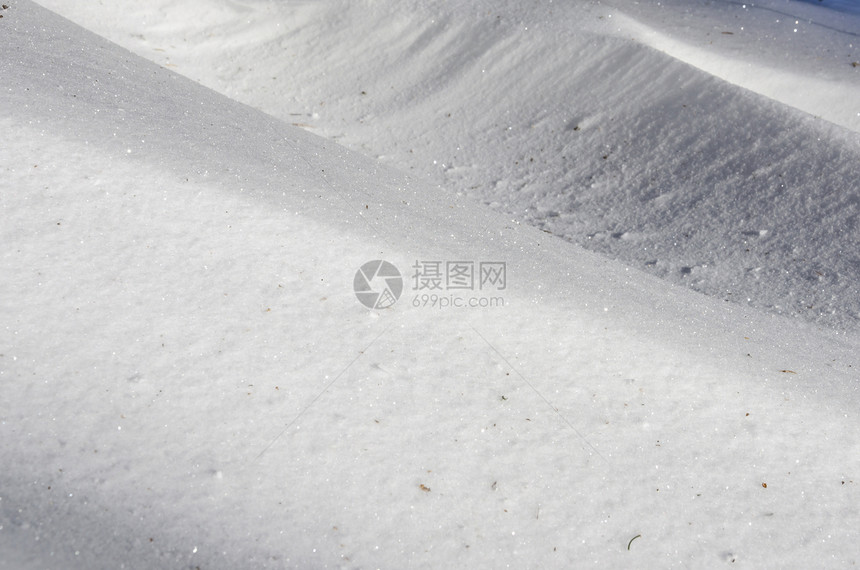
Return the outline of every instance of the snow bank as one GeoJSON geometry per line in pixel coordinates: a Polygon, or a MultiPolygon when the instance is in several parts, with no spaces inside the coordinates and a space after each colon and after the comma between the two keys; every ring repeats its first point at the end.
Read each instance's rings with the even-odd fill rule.
{"type": "Polygon", "coordinates": [[[860,229],[858,217],[860,78],[857,17],[797,2],[615,2],[612,6],[582,2],[523,6],[515,2],[455,6],[409,2],[362,4],[334,1],[309,4],[274,3],[160,2],[123,2],[112,8],[83,2],[48,2],[78,21],[156,61],[243,102],[475,200],[564,239],[710,296],[842,329],[857,329],[860,312],[860,229]]]}

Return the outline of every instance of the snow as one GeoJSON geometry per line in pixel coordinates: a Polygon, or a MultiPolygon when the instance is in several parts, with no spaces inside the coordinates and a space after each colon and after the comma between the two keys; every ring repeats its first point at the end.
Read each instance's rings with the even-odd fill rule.
{"type": "Polygon", "coordinates": [[[843,330],[856,329],[860,318],[860,236],[856,180],[860,179],[857,130],[860,126],[860,46],[857,41],[860,17],[796,2],[741,4],[730,2],[618,2],[619,7],[581,2],[522,7],[513,2],[441,7],[420,2],[376,3],[170,2],[163,0],[143,4],[128,2],[106,7],[84,2],[55,2],[52,7],[151,59],[245,103],[464,196],[565,239],[696,291],[843,330]],[[805,20],[797,34],[785,20],[805,20]],[[642,42],[666,51],[668,55],[643,47],[642,42]]]}
{"type": "MultiPolygon", "coordinates": [[[[696,20],[734,9],[723,3],[667,5],[662,16],[644,17],[646,4],[472,5],[233,2],[43,3],[152,60],[153,64],[27,0],[15,0],[0,18],[3,146],[0,155],[0,304],[0,568],[191,567],[680,567],[717,565],[811,567],[856,565],[858,442],[858,133],[852,124],[782,100],[704,65],[731,57],[723,47],[691,59],[651,42],[651,31],[690,46],[696,20]],[[505,262],[506,288],[445,293],[444,299],[503,297],[503,307],[420,307],[424,293],[412,287],[413,264],[430,261],[505,262]],[[390,309],[368,310],[352,293],[356,270],[374,258],[389,260],[404,274],[404,295],[390,309]]],[[[819,86],[803,56],[780,68],[776,53],[841,42],[851,60],[843,32],[810,25],[802,45],[774,36],[772,48],[743,56],[780,76],[819,86]]],[[[857,90],[855,67],[824,64],[837,94],[857,90]]],[[[778,9],[828,18],[826,7],[787,2],[778,9]]],[[[768,10],[753,10],[746,26],[767,26],[768,10]]],[[[834,113],[857,103],[838,96],[834,113]]]]}
{"type": "Polygon", "coordinates": [[[860,28],[860,11],[854,2],[854,14],[847,15],[833,9],[842,6],[833,1],[824,10],[817,1],[814,7],[799,2],[771,1],[748,3],[668,0],[655,7],[653,3],[622,3],[621,13],[613,14],[613,25],[618,25],[618,32],[633,36],[644,43],[727,81],[855,131],[860,131],[860,74],[851,70],[860,55],[858,32],[860,28]]]}

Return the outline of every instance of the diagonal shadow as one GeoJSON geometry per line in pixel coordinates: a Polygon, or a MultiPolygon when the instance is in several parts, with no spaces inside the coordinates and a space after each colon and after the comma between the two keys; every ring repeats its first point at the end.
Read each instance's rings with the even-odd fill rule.
{"type": "Polygon", "coordinates": [[[587,446],[606,463],[610,463],[588,440],[541,392],[515,367],[512,364],[508,359],[473,326],[470,323],[470,327],[498,357],[502,359],[519,378],[553,410],[564,423],[568,425],[587,446]]]}
{"type": "Polygon", "coordinates": [[[394,323],[388,325],[385,329],[373,338],[338,374],[302,409],[284,427],[251,461],[255,462],[272,447],[295,422],[299,420],[324,394],[327,391],[366,353],[368,349],[372,346],[394,326],[394,323]]]}

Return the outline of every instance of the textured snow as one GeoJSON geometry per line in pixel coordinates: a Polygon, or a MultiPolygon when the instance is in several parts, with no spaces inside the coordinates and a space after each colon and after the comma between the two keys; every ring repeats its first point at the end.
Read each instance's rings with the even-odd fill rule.
{"type": "Polygon", "coordinates": [[[860,17],[802,3],[780,0],[753,3],[689,1],[540,4],[484,3],[444,7],[418,2],[359,4],[347,2],[297,3],[156,0],[145,4],[126,2],[112,8],[81,2],[55,2],[53,7],[132,49],[229,96],[491,207],[583,247],[620,259],[631,266],[716,297],[845,330],[856,329],[860,318],[860,200],[856,181],[860,179],[860,17]]]}
{"type": "MultiPolygon", "coordinates": [[[[598,3],[540,7],[262,2],[44,3],[162,64],[152,64],[29,1],[15,0],[0,18],[0,133],[0,458],[0,568],[616,567],[708,567],[731,562],[749,567],[841,567],[858,561],[857,281],[857,134],[653,49],[631,24],[657,29],[629,5],[620,25],[604,21],[621,13],[598,3]],[[370,259],[388,259],[407,276],[416,260],[506,261],[508,275],[503,308],[415,308],[412,290],[386,311],[366,310],[351,291],[356,270],[370,259]]],[[[858,72],[846,64],[847,89],[858,72]]]]}

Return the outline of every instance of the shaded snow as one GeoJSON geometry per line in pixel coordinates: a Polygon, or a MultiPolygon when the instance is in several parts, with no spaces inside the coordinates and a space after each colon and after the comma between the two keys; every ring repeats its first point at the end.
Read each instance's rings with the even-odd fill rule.
{"type": "Polygon", "coordinates": [[[814,6],[776,1],[746,5],[730,2],[552,3],[530,7],[493,3],[443,7],[416,2],[362,6],[343,1],[311,4],[191,2],[125,3],[112,8],[65,2],[53,6],[146,56],[241,101],[536,226],[559,237],[705,294],[842,329],[856,329],[860,315],[860,196],[860,141],[857,134],[860,75],[857,19],[814,6]],[[716,78],[712,73],[780,101],[796,103],[801,112],[716,78]],[[806,112],[830,118],[849,130],[810,116],[806,112]],[[797,33],[785,19],[804,19],[797,33]],[[641,40],[669,53],[644,48],[641,40]]]}

